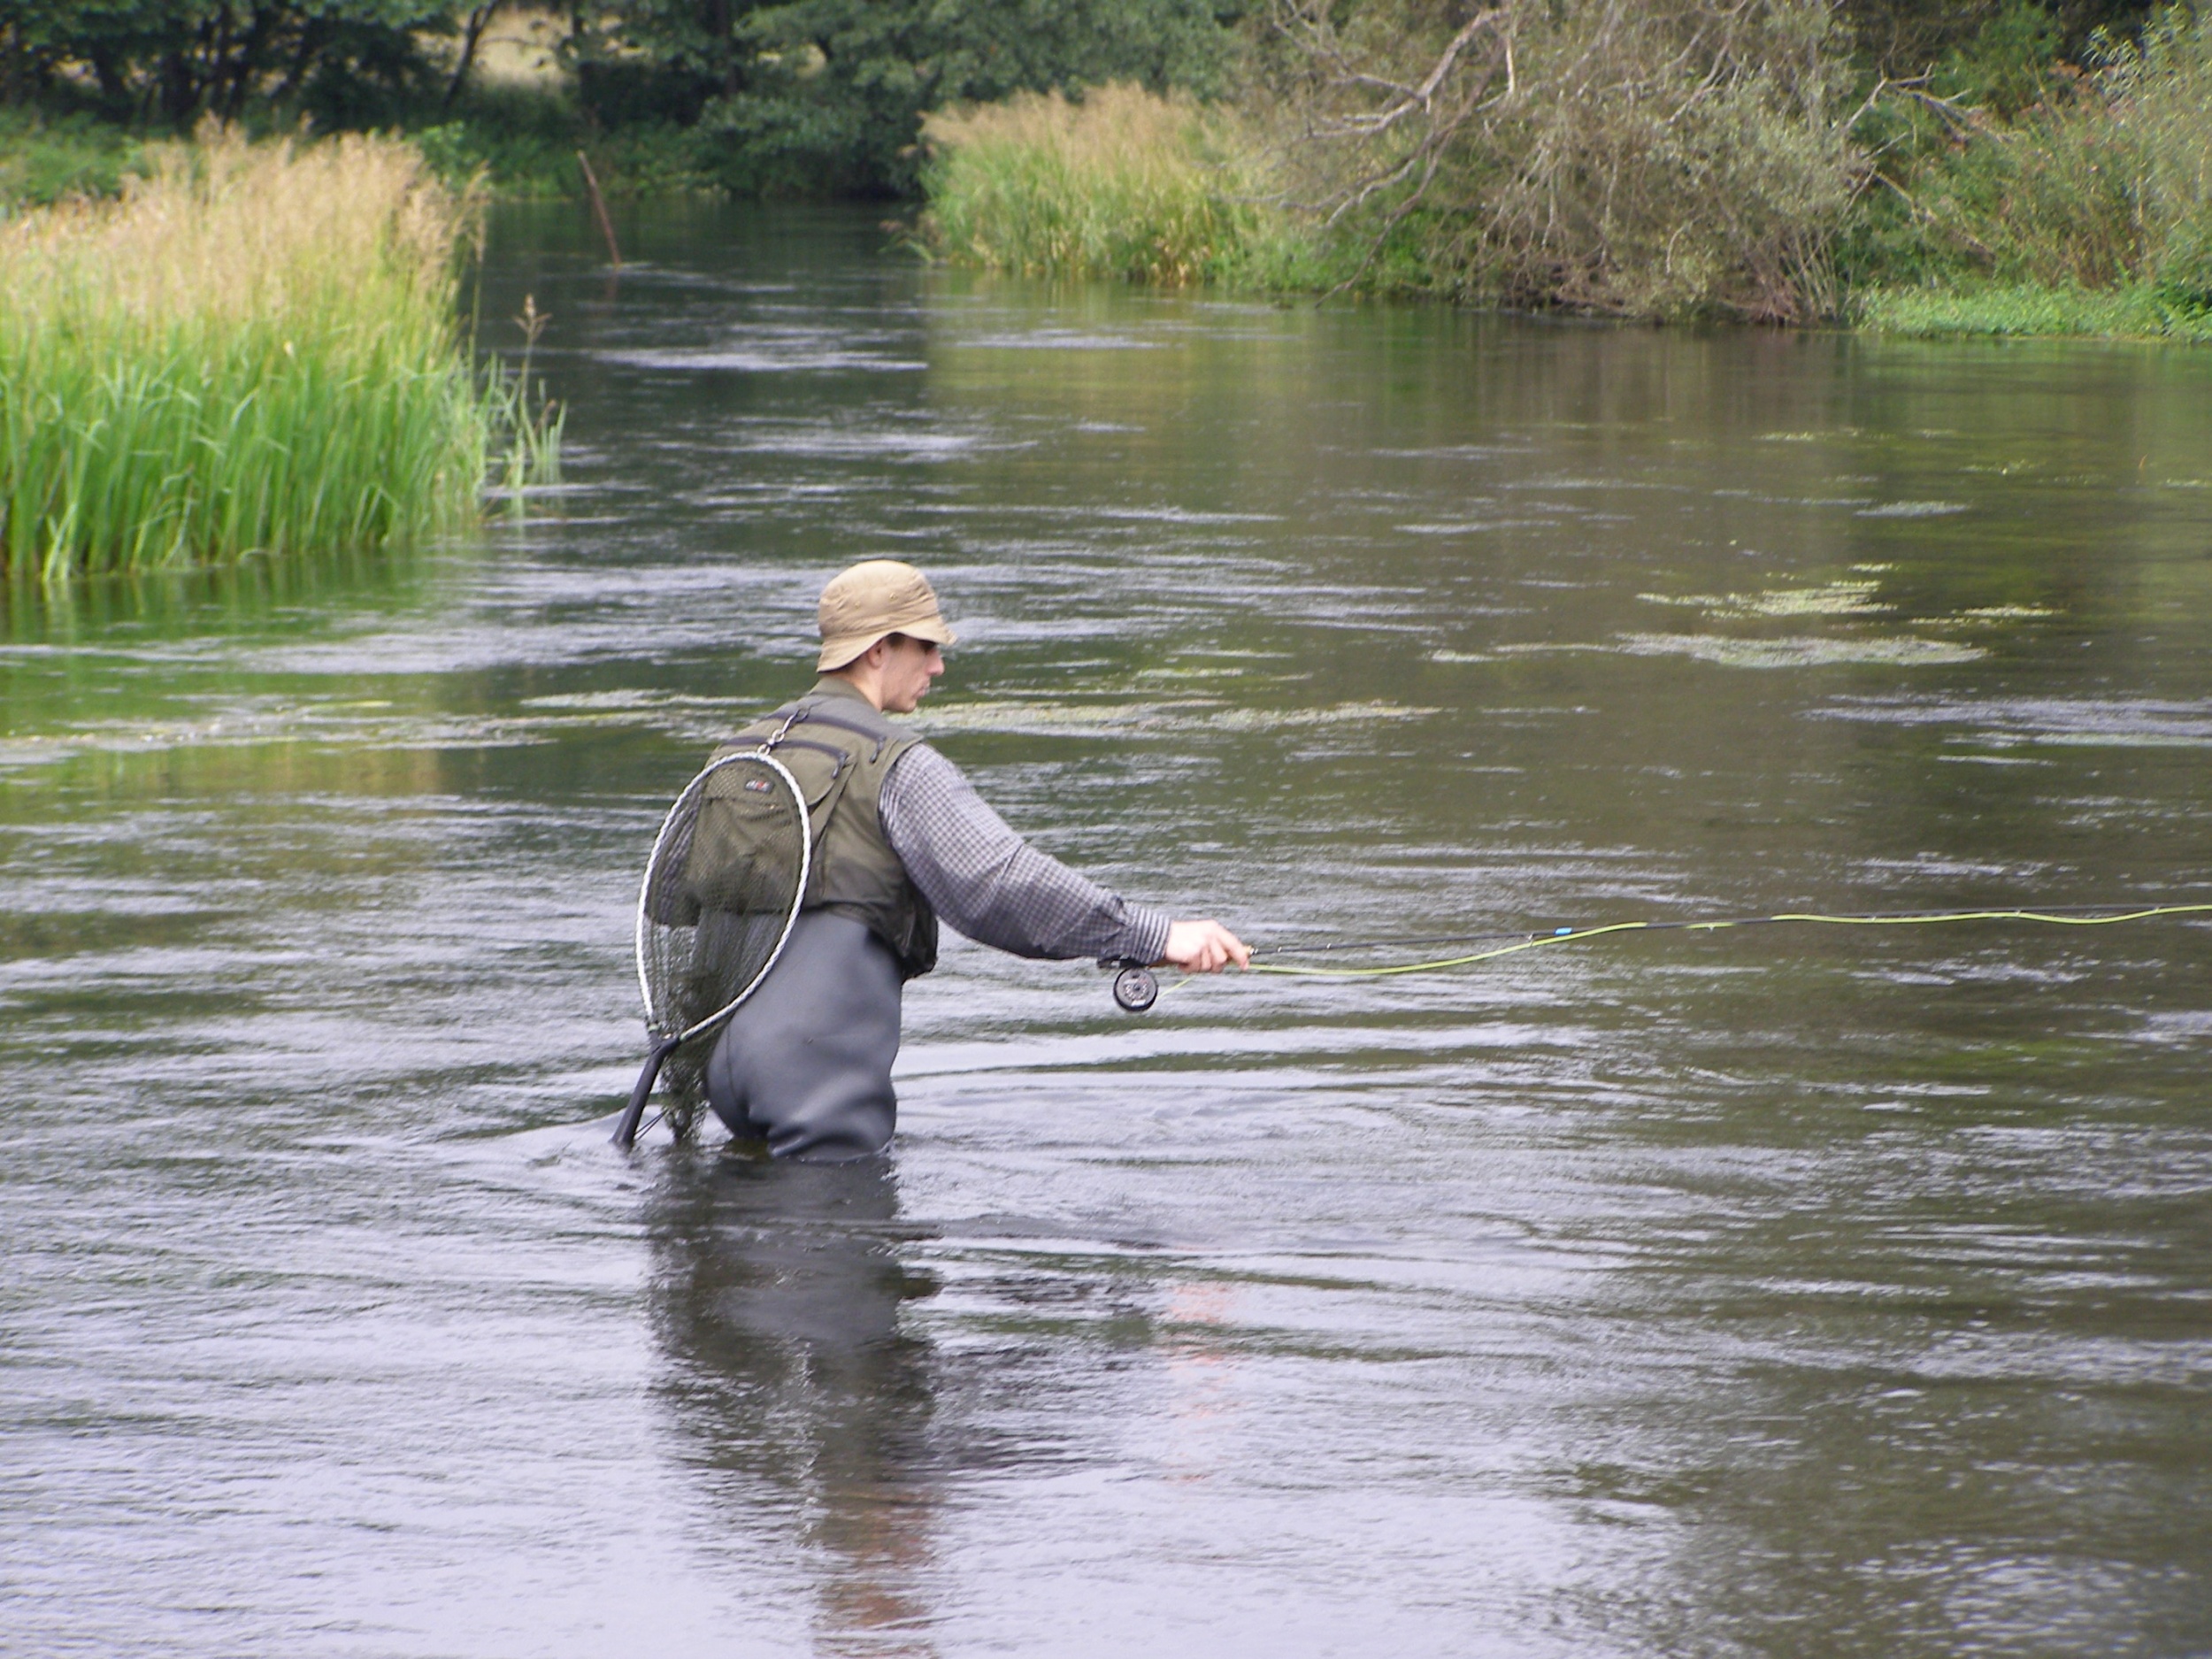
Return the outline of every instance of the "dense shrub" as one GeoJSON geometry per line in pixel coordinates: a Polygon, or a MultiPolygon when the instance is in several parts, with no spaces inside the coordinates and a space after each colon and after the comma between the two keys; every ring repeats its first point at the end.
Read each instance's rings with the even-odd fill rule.
{"type": "Polygon", "coordinates": [[[1871,290],[1920,287],[2101,292],[2141,288],[2156,305],[2138,305],[2141,317],[2212,308],[2212,21],[2177,9],[2154,19],[2139,39],[2098,35],[2086,72],[2051,65],[2039,97],[2007,120],[1976,104],[1957,115],[1917,117],[1917,132],[1890,139],[1904,158],[1891,165],[1894,186],[1870,205],[1851,270],[1871,290]]]}
{"type": "Polygon", "coordinates": [[[1510,0],[1472,15],[1419,0],[1379,0],[1342,19],[1321,0],[1284,0],[1274,78],[1291,116],[1283,131],[1289,189],[1338,234],[1366,237],[1374,257],[1367,280],[1380,287],[1416,286],[1470,301],[1648,316],[1712,313],[1797,321],[1827,313],[1838,303],[1827,252],[1862,170],[1842,119],[1849,87],[1831,10],[1822,0],[1659,0],[1630,8],[1607,0],[1510,0]]]}

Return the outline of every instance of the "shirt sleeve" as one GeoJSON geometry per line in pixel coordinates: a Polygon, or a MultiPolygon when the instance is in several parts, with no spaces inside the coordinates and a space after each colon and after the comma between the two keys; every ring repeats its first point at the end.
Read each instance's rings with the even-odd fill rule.
{"type": "Polygon", "coordinates": [[[915,744],[895,761],[881,787],[879,806],[885,835],[918,890],[944,920],[970,939],[1024,956],[1048,958],[1097,957],[1156,962],[1164,955],[1169,925],[1165,911],[1128,902],[1030,846],[992,810],[953,764],[926,744],[915,744]]]}

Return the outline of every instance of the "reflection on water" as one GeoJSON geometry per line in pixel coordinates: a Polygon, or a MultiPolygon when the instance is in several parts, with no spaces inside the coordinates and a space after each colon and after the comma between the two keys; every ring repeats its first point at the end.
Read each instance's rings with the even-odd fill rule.
{"type": "Polygon", "coordinates": [[[657,1137],[630,1163],[603,1144],[641,1050],[628,941],[637,865],[664,806],[714,740],[804,681],[819,581],[854,556],[900,552],[929,567],[964,638],[920,722],[1018,826],[1137,895],[1218,913],[1255,938],[1474,931],[1775,910],[2202,900],[2212,707],[2212,358],[2166,349],[1668,332],[1000,282],[912,265],[865,215],[640,209],[618,281],[565,209],[504,213],[483,313],[552,312],[539,358],[572,409],[565,486],[466,544],[0,597],[0,1178],[11,1261],[0,1294],[0,1645],[37,1655],[790,1653],[2192,1654],[2209,1647],[2212,926],[1623,934],[1432,979],[1203,981],[1126,1018],[1093,967],[1021,963],[956,942],[910,994],[896,1152],[878,1168],[784,1169],[657,1137]]]}
{"type": "Polygon", "coordinates": [[[918,1235],[899,1226],[895,1167],[887,1160],[838,1165],[784,1164],[730,1156],[688,1164],[655,1197],[645,1227],[652,1255],[652,1318],[668,1362],[657,1392],[674,1426],[677,1460],[694,1472],[703,1513],[688,1532],[718,1569],[742,1579],[769,1532],[780,1535],[766,1550],[797,1540],[816,1558],[817,1628],[825,1652],[933,1653],[925,1579],[931,1563],[942,1452],[933,1435],[938,1357],[930,1341],[901,1331],[902,1304],[936,1287],[902,1258],[901,1242],[918,1235]]]}

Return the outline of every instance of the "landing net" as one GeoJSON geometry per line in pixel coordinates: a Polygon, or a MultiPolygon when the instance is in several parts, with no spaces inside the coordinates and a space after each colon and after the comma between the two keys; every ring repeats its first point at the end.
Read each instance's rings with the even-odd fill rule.
{"type": "Polygon", "coordinates": [[[704,1097],[705,1064],[723,1023],[764,981],[787,939],[804,894],[810,866],[810,826],[807,808],[789,772],[766,752],[747,752],[717,760],[691,782],[668,814],[648,863],[636,921],[636,958],[646,1016],[669,1099],[664,1113],[679,1135],[686,1133],[704,1097]]]}

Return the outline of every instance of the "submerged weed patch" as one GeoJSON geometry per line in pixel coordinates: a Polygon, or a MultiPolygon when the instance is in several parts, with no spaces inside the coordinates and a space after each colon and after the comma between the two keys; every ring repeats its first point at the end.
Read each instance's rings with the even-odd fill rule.
{"type": "Polygon", "coordinates": [[[160,154],[150,178],[127,181],[119,202],[58,204],[0,226],[0,567],[47,579],[315,548],[378,545],[454,526],[477,513],[488,450],[518,400],[511,388],[479,382],[454,326],[457,247],[469,225],[467,205],[434,179],[409,146],[357,136],[306,149],[219,137],[160,154]]]}

